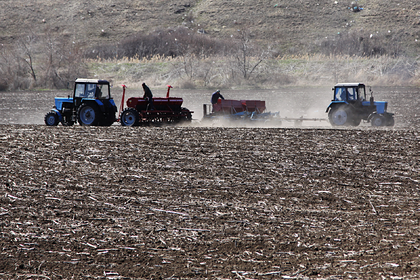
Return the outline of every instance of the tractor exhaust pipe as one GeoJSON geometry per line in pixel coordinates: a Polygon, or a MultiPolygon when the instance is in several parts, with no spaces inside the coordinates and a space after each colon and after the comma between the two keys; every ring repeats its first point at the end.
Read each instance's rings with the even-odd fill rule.
{"type": "Polygon", "coordinates": [[[373,92],[371,88],[372,87],[369,87],[370,95],[371,93],[370,100],[370,106],[374,106],[374,101],[373,92]]]}
{"type": "Polygon", "coordinates": [[[203,104],[203,115],[204,117],[207,116],[207,104],[203,104]]]}

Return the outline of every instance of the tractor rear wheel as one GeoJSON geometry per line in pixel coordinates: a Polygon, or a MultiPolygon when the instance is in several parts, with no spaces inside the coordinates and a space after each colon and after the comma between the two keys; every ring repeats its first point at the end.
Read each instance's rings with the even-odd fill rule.
{"type": "Polygon", "coordinates": [[[99,113],[99,109],[98,111],[97,106],[83,103],[79,108],[77,113],[78,119],[79,124],[83,126],[94,126],[98,124],[100,116],[99,113]]]}
{"type": "Polygon", "coordinates": [[[333,108],[329,111],[328,117],[329,121],[332,126],[343,126],[348,125],[350,120],[350,116],[347,109],[346,110],[345,106],[339,106],[341,107],[333,108]]]}
{"type": "Polygon", "coordinates": [[[57,126],[59,122],[59,117],[57,113],[53,111],[46,114],[44,118],[45,124],[48,126],[57,126]]]}
{"type": "Polygon", "coordinates": [[[132,108],[126,108],[122,113],[120,119],[121,125],[124,126],[134,126],[138,125],[139,119],[139,114],[136,109],[132,108]]]}
{"type": "Polygon", "coordinates": [[[393,116],[389,117],[386,125],[387,126],[394,126],[395,122],[394,118],[393,116]]]}
{"type": "Polygon", "coordinates": [[[350,125],[354,126],[358,126],[361,122],[361,118],[360,117],[352,116],[351,120],[350,121],[350,125]]]}

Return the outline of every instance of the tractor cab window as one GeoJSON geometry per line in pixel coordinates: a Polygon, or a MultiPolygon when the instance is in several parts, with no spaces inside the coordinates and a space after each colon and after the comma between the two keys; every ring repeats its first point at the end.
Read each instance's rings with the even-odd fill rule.
{"type": "Polygon", "coordinates": [[[96,88],[96,84],[86,84],[85,96],[88,98],[95,98],[96,88]]]}
{"type": "Polygon", "coordinates": [[[85,85],[83,84],[76,84],[75,91],[75,97],[82,98],[86,97],[85,96],[85,85]]]}
{"type": "Polygon", "coordinates": [[[359,99],[362,100],[366,100],[366,94],[365,87],[363,86],[359,86],[359,99]]]}
{"type": "Polygon", "coordinates": [[[358,94],[357,89],[359,89],[355,87],[346,88],[348,89],[348,100],[352,100],[353,101],[358,100],[358,94]]]}
{"type": "Polygon", "coordinates": [[[96,87],[96,97],[100,99],[108,98],[108,85],[104,84],[97,84],[96,87]]]}
{"type": "Polygon", "coordinates": [[[96,98],[101,99],[108,98],[109,90],[109,86],[106,84],[76,84],[75,93],[75,97],[82,98],[96,98]]]}
{"type": "Polygon", "coordinates": [[[338,101],[343,101],[347,100],[346,88],[344,87],[336,87],[335,90],[335,100],[338,101]]]}
{"type": "Polygon", "coordinates": [[[75,97],[82,98],[94,98],[95,96],[96,88],[96,84],[76,84],[75,97]]]}

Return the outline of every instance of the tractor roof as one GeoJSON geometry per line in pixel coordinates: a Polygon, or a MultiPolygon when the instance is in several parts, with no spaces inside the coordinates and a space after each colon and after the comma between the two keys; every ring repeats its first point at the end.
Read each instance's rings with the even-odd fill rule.
{"type": "Polygon", "coordinates": [[[106,80],[92,79],[80,78],[79,78],[74,82],[79,83],[84,83],[101,84],[107,84],[110,83],[106,80]]]}
{"type": "Polygon", "coordinates": [[[355,87],[364,86],[364,84],[360,83],[339,83],[334,86],[336,87],[355,87]]]}

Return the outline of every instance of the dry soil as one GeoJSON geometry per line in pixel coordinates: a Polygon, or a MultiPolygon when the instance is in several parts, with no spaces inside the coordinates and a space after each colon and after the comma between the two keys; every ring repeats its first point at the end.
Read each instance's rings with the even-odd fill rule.
{"type": "MultiPolygon", "coordinates": [[[[361,278],[414,279],[420,276],[420,196],[420,140],[417,104],[412,99],[403,102],[401,96],[409,97],[409,93],[388,91],[385,99],[394,100],[392,110],[398,113],[396,123],[402,125],[389,129],[371,128],[365,125],[354,129],[211,127],[123,127],[116,125],[109,127],[50,127],[40,124],[0,124],[0,279],[178,279],[182,278],[255,279],[290,278],[305,279],[340,279],[361,278]]],[[[20,107],[30,107],[30,97],[20,107]]]]}

